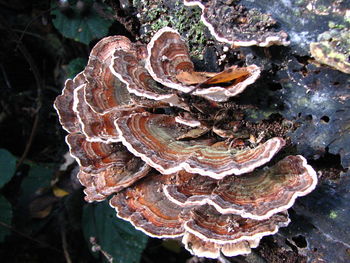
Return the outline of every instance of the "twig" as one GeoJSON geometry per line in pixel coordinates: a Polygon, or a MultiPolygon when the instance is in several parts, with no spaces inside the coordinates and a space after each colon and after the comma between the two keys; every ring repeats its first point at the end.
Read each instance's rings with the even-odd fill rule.
{"type": "Polygon", "coordinates": [[[27,31],[17,29],[13,29],[13,31],[23,34],[29,35],[30,36],[35,37],[41,40],[46,41],[46,39],[40,35],[38,34],[37,34],[27,31]]]}
{"type": "Polygon", "coordinates": [[[62,251],[43,242],[33,238],[26,234],[19,231],[15,229],[11,226],[1,221],[0,222],[0,226],[2,226],[23,237],[41,245],[41,246],[46,247],[52,250],[57,252],[62,253],[62,251]]]}
{"type": "Polygon", "coordinates": [[[60,231],[61,233],[62,245],[65,258],[67,263],[72,263],[72,261],[69,254],[68,249],[67,241],[66,236],[65,226],[64,223],[61,223],[61,231],[60,231]]]}
{"type": "Polygon", "coordinates": [[[217,258],[217,262],[220,263],[232,263],[222,255],[221,255],[217,258]]]}
{"type": "Polygon", "coordinates": [[[18,42],[16,47],[15,50],[15,51],[19,48],[19,44],[20,44],[22,40],[30,25],[36,20],[41,17],[46,13],[56,9],[59,7],[57,6],[58,7],[50,8],[42,12],[38,15],[33,18],[28,22],[19,38],[18,37],[18,42]]]}
{"type": "Polygon", "coordinates": [[[12,89],[11,85],[8,78],[7,74],[4,67],[2,63],[0,65],[3,76],[6,84],[9,89],[12,89]]]}
{"type": "MultiPolygon", "coordinates": [[[[22,54],[24,56],[28,63],[34,75],[37,87],[37,104],[35,112],[36,114],[32,128],[30,136],[28,140],[24,151],[22,155],[17,164],[16,168],[18,169],[21,165],[25,159],[31,147],[38,126],[39,120],[39,112],[41,108],[42,104],[42,92],[43,82],[42,84],[40,73],[32,57],[25,46],[20,42],[19,41],[18,46],[18,47],[22,54]]],[[[14,36],[17,36],[16,33],[13,32],[14,36]]]]}
{"type": "Polygon", "coordinates": [[[38,111],[36,111],[36,115],[32,127],[29,139],[28,140],[25,149],[17,163],[16,168],[17,169],[20,167],[26,158],[31,147],[34,137],[35,136],[39,121],[39,116],[38,111]]]}
{"type": "Polygon", "coordinates": [[[107,252],[103,250],[99,244],[97,242],[95,237],[90,237],[90,242],[92,245],[91,251],[92,250],[94,252],[98,252],[98,251],[102,253],[102,255],[106,258],[109,263],[113,263],[113,257],[107,253],[107,252]]]}

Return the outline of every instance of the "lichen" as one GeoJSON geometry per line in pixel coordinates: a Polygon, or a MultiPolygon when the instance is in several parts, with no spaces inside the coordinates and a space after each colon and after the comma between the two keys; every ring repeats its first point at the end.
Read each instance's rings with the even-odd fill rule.
{"type": "Polygon", "coordinates": [[[337,213],[335,211],[331,211],[329,215],[330,218],[332,219],[336,219],[337,217],[337,213]]]}
{"type": "Polygon", "coordinates": [[[310,45],[310,51],[312,55],[319,63],[328,65],[337,69],[345,73],[350,74],[350,63],[349,59],[350,53],[350,30],[343,25],[331,24],[334,28],[319,35],[318,42],[312,42],[310,45]],[[341,30],[340,28],[343,26],[344,26],[341,30]]]}

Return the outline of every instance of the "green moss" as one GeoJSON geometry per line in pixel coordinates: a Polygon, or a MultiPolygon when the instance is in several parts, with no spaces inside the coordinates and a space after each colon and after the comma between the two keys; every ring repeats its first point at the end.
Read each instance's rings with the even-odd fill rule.
{"type": "Polygon", "coordinates": [[[161,19],[161,15],[165,13],[166,13],[166,9],[162,7],[157,7],[153,8],[150,8],[148,12],[146,12],[146,20],[150,21],[154,21],[159,20],[161,19]]]}
{"type": "Polygon", "coordinates": [[[151,24],[151,27],[152,31],[156,32],[157,31],[166,26],[171,26],[169,21],[161,20],[157,20],[157,21],[151,24]]]}

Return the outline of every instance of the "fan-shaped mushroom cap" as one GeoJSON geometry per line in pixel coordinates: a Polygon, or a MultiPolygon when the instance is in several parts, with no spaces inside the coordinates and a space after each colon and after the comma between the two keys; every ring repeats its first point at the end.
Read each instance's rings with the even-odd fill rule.
{"type": "Polygon", "coordinates": [[[239,255],[249,254],[252,248],[256,247],[259,243],[260,240],[257,240],[257,242],[247,241],[235,242],[237,243],[220,244],[208,241],[205,241],[188,232],[186,232],[183,237],[182,242],[185,246],[185,248],[189,251],[194,255],[201,257],[212,258],[218,258],[222,253],[226,256],[231,257],[239,255]]]}
{"type": "Polygon", "coordinates": [[[85,187],[84,191],[85,195],[85,201],[89,202],[93,202],[95,201],[99,202],[105,200],[106,198],[106,196],[102,194],[97,192],[96,186],[94,185],[93,176],[91,176],[91,174],[86,173],[80,170],[77,176],[77,177],[80,183],[85,187]]]}
{"type": "Polygon", "coordinates": [[[79,163],[80,168],[89,173],[96,173],[104,169],[109,166],[117,164],[123,158],[127,157],[124,155],[130,156],[129,152],[120,144],[109,144],[101,142],[93,142],[87,141],[85,135],[78,133],[73,133],[66,136],[66,141],[70,149],[70,153],[75,159],[79,163]]]}
{"type": "Polygon", "coordinates": [[[184,236],[183,241],[188,249],[192,248],[189,242],[193,241],[200,245],[193,247],[192,252],[198,255],[203,256],[217,257],[220,250],[225,251],[226,255],[235,255],[245,253],[249,253],[250,247],[256,247],[263,236],[274,234],[281,227],[288,225],[289,221],[288,214],[285,212],[274,215],[267,220],[262,220],[244,219],[237,215],[222,215],[216,211],[213,207],[208,205],[185,208],[168,201],[161,188],[165,180],[169,180],[169,176],[164,176],[157,174],[152,174],[135,185],[124,190],[113,197],[110,202],[111,206],[115,208],[118,216],[130,222],[138,229],[154,237],[164,238],[184,236]],[[198,246],[204,244],[204,249],[201,250],[198,246]]]}
{"type": "Polygon", "coordinates": [[[129,92],[138,96],[153,100],[162,101],[168,103],[173,106],[176,106],[187,109],[189,107],[183,102],[182,102],[173,89],[170,89],[156,82],[145,68],[145,60],[147,53],[146,46],[138,44],[139,45],[134,44],[127,48],[116,49],[113,55],[112,64],[110,65],[110,69],[115,76],[124,82],[129,92]]]}
{"type": "Polygon", "coordinates": [[[105,199],[110,195],[118,192],[125,188],[130,186],[135,182],[144,177],[149,173],[150,167],[138,158],[133,156],[129,161],[127,161],[123,164],[110,166],[101,171],[97,173],[87,173],[83,171],[84,170],[79,171],[78,178],[82,185],[86,187],[84,190],[85,195],[85,200],[89,202],[97,201],[101,201],[105,199]]]}
{"type": "Polygon", "coordinates": [[[233,66],[213,76],[207,80],[199,84],[192,94],[206,98],[213,101],[223,102],[228,100],[231,97],[233,97],[239,94],[245,90],[247,86],[248,86],[256,81],[260,75],[260,68],[255,65],[251,65],[247,67],[238,68],[237,66],[233,66]]]}
{"type": "Polygon", "coordinates": [[[191,127],[197,127],[201,126],[201,122],[193,118],[189,113],[185,112],[175,117],[175,121],[181,124],[191,127]]]}
{"type": "Polygon", "coordinates": [[[288,225],[290,221],[287,212],[283,212],[276,214],[265,220],[255,220],[247,218],[243,218],[238,215],[230,214],[221,214],[216,211],[214,207],[208,205],[204,205],[193,209],[192,209],[189,216],[191,218],[185,222],[184,226],[187,232],[189,232],[203,240],[220,244],[229,244],[244,241],[251,241],[260,240],[263,236],[275,234],[278,231],[279,227],[284,227],[288,225]]]}
{"type": "Polygon", "coordinates": [[[147,47],[148,51],[148,56],[146,59],[146,68],[154,80],[168,87],[184,92],[188,92],[193,90],[194,86],[185,86],[175,77],[182,72],[194,72],[194,66],[191,60],[186,43],[182,39],[178,32],[168,27],[164,27],[153,36],[147,47]]]}
{"type": "Polygon", "coordinates": [[[69,79],[66,82],[61,95],[57,96],[54,103],[54,107],[58,114],[60,123],[64,129],[68,132],[79,132],[81,128],[76,115],[76,112],[73,111],[74,98],[73,94],[75,89],[86,83],[85,77],[81,71],[73,80],[69,79]]]}
{"type": "Polygon", "coordinates": [[[193,64],[191,61],[186,43],[181,37],[177,31],[166,27],[158,31],[153,37],[148,45],[148,56],[146,59],[146,68],[154,80],[166,86],[186,93],[190,92],[194,95],[200,96],[213,101],[227,101],[230,97],[235,96],[243,91],[246,87],[254,82],[260,76],[260,68],[254,65],[248,67],[238,68],[234,66],[219,73],[195,72],[193,64]]]}
{"type": "Polygon", "coordinates": [[[144,163],[141,159],[130,154],[124,146],[119,143],[115,144],[109,144],[98,142],[88,142],[83,134],[70,134],[66,137],[66,141],[70,148],[70,153],[77,161],[79,163],[80,169],[78,177],[82,185],[86,186],[85,193],[87,202],[104,200],[109,195],[117,192],[129,186],[136,181],[147,175],[150,170],[150,167],[144,163]]]}
{"type": "Polygon", "coordinates": [[[176,139],[188,131],[188,126],[182,125],[176,122],[175,117],[166,115],[144,113],[136,114],[119,118],[115,122],[122,142],[134,155],[138,156],[151,166],[164,174],[170,174],[181,170],[185,170],[190,173],[197,173],[215,178],[220,179],[227,175],[234,174],[239,175],[253,170],[269,161],[283,146],[285,142],[282,138],[273,138],[255,148],[251,149],[239,150],[231,149],[227,146],[218,147],[215,145],[208,144],[208,141],[179,141],[176,139]]]}
{"type": "Polygon", "coordinates": [[[296,198],[308,194],[315,188],[317,181],[316,173],[302,156],[288,156],[270,168],[267,168],[237,177],[233,176],[229,176],[219,180],[204,177],[200,175],[195,175],[184,172],[179,172],[173,182],[167,182],[164,188],[164,192],[169,199],[180,206],[188,206],[208,204],[213,205],[220,213],[227,214],[236,214],[246,218],[250,218],[258,220],[267,219],[274,214],[289,209],[294,203],[296,198]]]}
{"type": "MultiPolygon", "coordinates": [[[[129,115],[132,111],[131,109],[124,111],[118,109],[114,109],[101,114],[95,112],[86,102],[85,98],[87,86],[86,84],[81,86],[74,90],[74,100],[73,109],[76,114],[78,120],[80,124],[82,133],[86,136],[88,140],[92,141],[109,142],[116,142],[120,141],[118,132],[116,130],[114,124],[114,120],[120,116],[129,115]]],[[[143,111],[142,108],[135,108],[135,111],[143,111]]]]}
{"type": "Polygon", "coordinates": [[[162,192],[162,182],[166,179],[163,175],[157,174],[153,174],[138,183],[133,187],[128,188],[114,196],[110,201],[110,205],[115,208],[117,212],[117,216],[130,222],[138,229],[153,237],[164,238],[172,238],[182,236],[184,232],[183,223],[179,219],[180,214],[185,210],[188,210],[171,202],[162,192]]]}
{"type": "Polygon", "coordinates": [[[97,113],[102,113],[107,112],[114,108],[130,107],[134,104],[127,89],[126,88],[124,83],[114,76],[110,70],[110,66],[112,62],[112,56],[116,49],[121,48],[130,48],[133,44],[129,39],[123,36],[112,36],[104,38],[95,45],[90,54],[88,63],[84,71],[84,75],[87,81],[87,85],[85,97],[86,101],[93,111],[97,113]]]}

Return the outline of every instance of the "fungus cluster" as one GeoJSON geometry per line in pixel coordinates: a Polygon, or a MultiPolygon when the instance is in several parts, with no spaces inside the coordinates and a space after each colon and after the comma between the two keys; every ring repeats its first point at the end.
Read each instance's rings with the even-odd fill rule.
{"type": "Polygon", "coordinates": [[[270,161],[285,144],[284,138],[276,137],[261,141],[239,137],[239,118],[219,124],[215,121],[215,106],[240,93],[260,76],[260,68],[254,65],[243,67],[230,67],[219,73],[197,72],[189,56],[186,43],[175,30],[164,28],[156,33],[148,45],[133,43],[122,35],[103,38],[92,50],[86,68],[72,80],[67,80],[61,95],[56,98],[55,105],[62,127],[69,133],[66,138],[71,154],[77,161],[80,167],[78,177],[82,185],[88,202],[101,201],[113,194],[109,204],[116,209],[118,217],[131,222],[136,228],[153,237],[164,238],[181,238],[186,248],[194,255],[215,258],[222,254],[232,256],[249,253],[252,248],[257,247],[262,237],[276,233],[280,227],[288,226],[289,221],[287,209],[292,206],[296,198],[307,194],[313,190],[317,182],[316,173],[302,156],[288,156],[270,167],[258,168],[270,161]],[[206,118],[199,118],[207,112],[212,112],[206,118]],[[196,100],[201,101],[201,108],[196,104],[196,100]]]}

